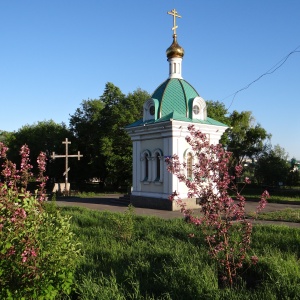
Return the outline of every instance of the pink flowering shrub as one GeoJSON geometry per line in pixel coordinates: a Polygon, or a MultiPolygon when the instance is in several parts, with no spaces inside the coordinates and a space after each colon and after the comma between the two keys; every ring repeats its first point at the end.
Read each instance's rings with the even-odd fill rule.
{"type": "Polygon", "coordinates": [[[45,185],[47,179],[44,175],[46,164],[46,155],[42,152],[38,158],[39,173],[37,179],[40,183],[38,191],[33,195],[26,189],[28,181],[32,176],[29,158],[29,149],[25,144],[21,149],[21,162],[20,169],[6,158],[7,148],[0,142],[0,160],[2,160],[2,168],[0,186],[0,285],[0,299],[53,299],[58,295],[70,293],[76,264],[79,256],[78,247],[70,230],[69,218],[61,216],[58,210],[49,215],[42,206],[45,199],[45,185]]]}
{"type": "MultiPolygon", "coordinates": [[[[217,263],[219,277],[224,285],[232,287],[238,275],[238,270],[242,269],[244,262],[256,264],[259,259],[254,255],[249,258],[252,228],[252,223],[246,219],[245,212],[245,198],[242,196],[235,183],[235,179],[241,176],[242,170],[242,166],[235,166],[236,176],[231,176],[228,171],[228,165],[231,154],[225,151],[221,144],[211,145],[207,140],[206,135],[196,130],[192,125],[188,127],[190,134],[186,139],[193,151],[194,155],[193,175],[191,179],[186,176],[186,164],[179,161],[179,157],[176,155],[166,159],[168,171],[176,175],[180,182],[184,182],[188,189],[188,197],[193,198],[198,198],[200,202],[200,216],[195,216],[192,210],[186,208],[185,203],[180,198],[180,194],[175,192],[170,196],[170,200],[178,202],[187,221],[199,227],[204,231],[209,249],[210,255],[217,263]],[[236,195],[235,201],[229,194],[230,191],[236,195]]],[[[266,190],[262,196],[257,208],[257,212],[264,208],[269,196],[266,190]]],[[[251,183],[246,177],[245,184],[251,183]]]]}

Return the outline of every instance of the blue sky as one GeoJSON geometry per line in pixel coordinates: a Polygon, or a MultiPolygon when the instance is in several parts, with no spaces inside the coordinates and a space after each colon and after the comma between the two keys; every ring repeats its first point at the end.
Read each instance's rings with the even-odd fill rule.
{"type": "Polygon", "coordinates": [[[64,122],[68,125],[70,117],[80,105],[83,99],[94,99],[102,95],[106,83],[111,82],[118,87],[126,94],[140,88],[152,93],[158,85],[168,77],[168,65],[165,52],[172,42],[172,17],[166,13],[175,7],[182,17],[178,22],[178,42],[186,50],[183,62],[183,78],[193,85],[204,99],[222,101],[230,111],[250,110],[255,118],[272,136],[272,145],[278,144],[288,152],[290,157],[300,158],[300,52],[293,53],[282,66],[272,74],[263,77],[248,88],[237,94],[232,104],[233,96],[228,97],[263,74],[300,45],[300,0],[292,0],[128,0],[124,1],[118,0],[44,0],[0,0],[0,104],[1,109],[0,130],[11,131],[17,130],[24,125],[51,119],[58,123],[64,122]]]}

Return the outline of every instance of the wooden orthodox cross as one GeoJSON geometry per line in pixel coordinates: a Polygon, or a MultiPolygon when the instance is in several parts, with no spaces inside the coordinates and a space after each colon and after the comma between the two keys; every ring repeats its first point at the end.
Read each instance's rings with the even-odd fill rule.
{"type": "Polygon", "coordinates": [[[178,26],[176,24],[176,17],[181,18],[181,17],[176,10],[176,9],[171,10],[173,11],[167,12],[168,14],[173,16],[173,27],[172,29],[174,33],[175,36],[176,34],[176,28],[178,28],[178,26]]]}
{"type": "Polygon", "coordinates": [[[68,173],[70,169],[68,166],[68,158],[73,157],[77,157],[79,161],[81,156],[82,158],[83,156],[84,155],[80,155],[80,151],[79,150],[77,155],[69,155],[68,152],[68,145],[72,143],[68,141],[68,138],[66,138],[62,143],[66,145],[65,155],[58,155],[53,152],[51,158],[55,159],[56,158],[65,158],[65,171],[63,175],[65,176],[65,191],[67,194],[69,193],[68,188],[68,173]]]}

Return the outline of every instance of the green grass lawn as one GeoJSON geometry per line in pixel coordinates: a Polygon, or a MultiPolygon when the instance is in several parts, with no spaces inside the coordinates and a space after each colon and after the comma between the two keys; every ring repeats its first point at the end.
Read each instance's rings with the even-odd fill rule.
{"type": "MultiPolygon", "coordinates": [[[[273,203],[293,203],[300,204],[300,197],[298,196],[292,196],[276,195],[272,195],[271,193],[269,200],[268,198],[268,202],[273,203]]],[[[259,201],[261,197],[261,195],[257,194],[256,195],[248,194],[243,194],[244,197],[249,200],[254,200],[259,201]]]]}
{"type": "Polygon", "coordinates": [[[182,219],[165,220],[154,217],[144,217],[136,216],[130,209],[125,213],[115,213],[94,211],[82,208],[62,207],[61,212],[71,216],[72,228],[81,244],[82,252],[82,258],[76,274],[76,280],[71,299],[181,299],[295,299],[299,299],[300,291],[300,229],[277,226],[254,226],[252,239],[253,253],[259,257],[259,264],[244,269],[241,277],[241,281],[235,289],[220,288],[216,266],[208,255],[208,249],[201,230],[187,223],[182,219]],[[190,234],[195,234],[194,238],[190,238],[190,234]]]}
{"type": "Polygon", "coordinates": [[[253,217],[259,220],[267,220],[274,221],[272,220],[278,221],[291,222],[300,223],[300,209],[296,209],[288,208],[283,210],[271,212],[264,213],[266,212],[262,212],[256,215],[255,213],[249,213],[249,217],[253,217]]]}
{"type": "MultiPolygon", "coordinates": [[[[239,184],[239,190],[243,189],[241,193],[246,199],[251,200],[249,199],[259,201],[262,194],[264,190],[268,190],[270,197],[267,202],[274,203],[299,203],[300,205],[300,188],[298,187],[286,188],[288,187],[276,188],[272,188],[256,186],[257,185],[249,186],[244,186],[244,184],[239,184]]],[[[236,195],[230,191],[230,195],[231,193],[233,198],[236,195]]]]}

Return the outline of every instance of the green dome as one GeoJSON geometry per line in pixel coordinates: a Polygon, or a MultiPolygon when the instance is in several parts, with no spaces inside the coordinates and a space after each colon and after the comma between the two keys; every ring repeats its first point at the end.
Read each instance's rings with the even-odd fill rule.
{"type": "Polygon", "coordinates": [[[173,112],[188,118],[189,112],[188,114],[189,106],[189,100],[200,96],[197,92],[188,82],[183,79],[173,78],[169,78],[160,85],[154,92],[151,98],[158,100],[159,104],[158,118],[161,118],[173,112]]]}

